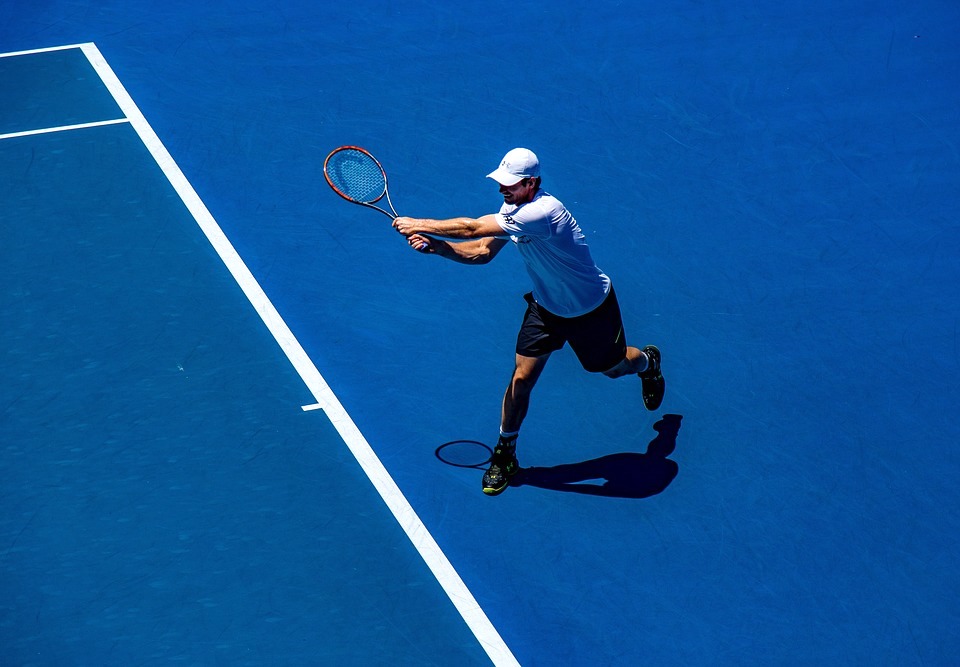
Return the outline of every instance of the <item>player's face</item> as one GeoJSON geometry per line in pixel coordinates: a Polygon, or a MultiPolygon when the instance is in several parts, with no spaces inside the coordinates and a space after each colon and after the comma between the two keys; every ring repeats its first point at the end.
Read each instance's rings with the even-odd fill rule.
{"type": "Polygon", "coordinates": [[[535,178],[524,178],[516,184],[511,186],[501,185],[499,191],[503,195],[505,203],[512,205],[520,205],[532,201],[537,189],[537,183],[535,178]]]}

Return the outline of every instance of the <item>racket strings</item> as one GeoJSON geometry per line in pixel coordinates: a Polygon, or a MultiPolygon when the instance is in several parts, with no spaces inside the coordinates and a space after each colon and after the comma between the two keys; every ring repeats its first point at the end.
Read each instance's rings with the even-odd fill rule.
{"type": "Polygon", "coordinates": [[[326,168],[326,173],[332,186],[348,198],[358,202],[371,203],[378,201],[386,191],[386,177],[380,165],[370,156],[360,151],[351,149],[344,149],[330,156],[326,168]]]}

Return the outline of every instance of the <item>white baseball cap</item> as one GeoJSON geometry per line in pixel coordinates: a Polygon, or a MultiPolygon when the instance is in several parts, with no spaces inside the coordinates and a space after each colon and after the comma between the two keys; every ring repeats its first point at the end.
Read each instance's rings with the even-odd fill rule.
{"type": "Polygon", "coordinates": [[[540,176],[540,165],[537,156],[527,148],[516,148],[509,151],[504,157],[496,170],[486,176],[505,186],[513,186],[523,179],[540,176]]]}

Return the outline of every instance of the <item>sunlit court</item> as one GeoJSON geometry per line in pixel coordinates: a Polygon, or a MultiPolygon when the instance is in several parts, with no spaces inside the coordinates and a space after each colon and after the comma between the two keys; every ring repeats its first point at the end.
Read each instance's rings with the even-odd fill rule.
{"type": "Polygon", "coordinates": [[[958,399],[960,271],[960,52],[954,47],[960,9],[947,2],[786,4],[748,9],[689,2],[652,6],[592,3],[450,5],[215,2],[193,7],[59,1],[0,9],[0,270],[3,355],[0,526],[0,663],[13,665],[136,664],[311,665],[663,665],[952,664],[960,648],[958,399]],[[666,393],[650,407],[648,376],[605,377],[576,343],[554,350],[538,375],[516,441],[517,471],[491,493],[487,476],[500,451],[512,373],[536,284],[521,231],[475,246],[496,256],[488,262],[449,256],[444,235],[403,236],[424,218],[491,221],[533,173],[573,216],[620,304],[625,345],[658,352],[666,393]],[[499,162],[516,146],[536,150],[536,172],[499,162]],[[518,185],[493,179],[511,168],[518,185]]]}

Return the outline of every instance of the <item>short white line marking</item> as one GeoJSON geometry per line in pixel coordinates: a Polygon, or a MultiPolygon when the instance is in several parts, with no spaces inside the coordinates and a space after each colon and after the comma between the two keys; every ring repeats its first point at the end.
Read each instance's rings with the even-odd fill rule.
{"type": "Polygon", "coordinates": [[[69,125],[37,129],[4,134],[0,134],[0,140],[13,138],[68,131],[120,124],[129,122],[128,118],[121,118],[110,120],[100,121],[69,125]]]}
{"type": "Polygon", "coordinates": [[[305,412],[317,410],[321,410],[325,407],[318,403],[319,404],[306,405],[300,407],[305,412]]]}
{"type": "Polygon", "coordinates": [[[93,43],[79,45],[144,143],[278,343],[367,475],[494,665],[520,667],[518,662],[448,559],[420,519],[347,412],[294,336],[182,172],[176,164],[101,54],[93,43]]]}
{"type": "Polygon", "coordinates": [[[82,48],[83,44],[74,44],[72,45],[68,45],[42,48],[4,53],[0,54],[0,58],[21,56],[38,54],[59,51],[82,48]]]}

